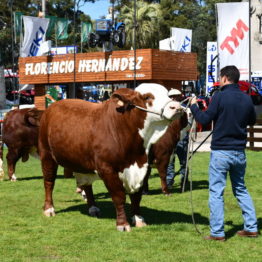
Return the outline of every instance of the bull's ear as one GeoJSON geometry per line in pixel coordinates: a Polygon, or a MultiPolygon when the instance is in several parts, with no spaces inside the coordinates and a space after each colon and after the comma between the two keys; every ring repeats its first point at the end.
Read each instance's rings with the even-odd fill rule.
{"type": "Polygon", "coordinates": [[[35,108],[28,110],[24,117],[25,122],[29,125],[30,125],[38,127],[40,126],[40,121],[43,111],[38,110],[35,108]]]}
{"type": "Polygon", "coordinates": [[[143,94],[143,99],[146,103],[151,104],[152,103],[154,99],[154,95],[150,93],[145,93],[147,94],[143,94]]]}
{"type": "Polygon", "coordinates": [[[123,112],[127,109],[130,104],[130,101],[126,99],[123,95],[115,93],[111,95],[111,97],[114,102],[115,102],[117,111],[119,112],[123,112]]]}

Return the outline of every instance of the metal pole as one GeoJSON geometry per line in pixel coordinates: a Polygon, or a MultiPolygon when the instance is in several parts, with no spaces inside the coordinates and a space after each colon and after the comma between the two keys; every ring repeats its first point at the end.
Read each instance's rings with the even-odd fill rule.
{"type": "Polygon", "coordinates": [[[136,32],[137,22],[136,18],[137,20],[136,11],[136,0],[134,0],[134,27],[133,31],[134,29],[133,33],[134,37],[133,36],[134,40],[134,88],[136,88],[136,59],[137,61],[136,56],[136,32]]]}
{"type": "Polygon", "coordinates": [[[46,0],[42,0],[42,8],[43,18],[45,18],[46,12],[46,0]]]}
{"type": "Polygon", "coordinates": [[[251,14],[252,16],[251,11],[251,0],[249,0],[249,80],[250,86],[249,91],[251,94],[251,80],[252,82],[251,73],[251,14]]]}
{"type": "Polygon", "coordinates": [[[76,91],[76,0],[74,0],[74,14],[73,18],[74,28],[73,26],[74,34],[73,38],[74,44],[74,73],[73,71],[74,75],[74,79],[73,86],[74,92],[73,90],[74,94],[74,99],[76,96],[75,97],[76,91]]]}
{"type": "MultiPolygon", "coordinates": [[[[14,100],[15,102],[15,98],[16,94],[15,91],[18,91],[16,87],[16,84],[14,82],[14,73],[15,69],[14,64],[15,66],[14,51],[14,32],[15,34],[14,30],[13,21],[14,23],[13,14],[13,0],[11,0],[10,3],[11,20],[11,42],[12,58],[12,74],[13,74],[11,79],[12,84],[12,88],[14,92],[14,100]]],[[[18,93],[19,105],[20,103],[20,97],[18,93]]]]}
{"type": "MultiPolygon", "coordinates": [[[[219,35],[217,32],[217,44],[218,42],[217,46],[218,50],[217,60],[218,58],[217,63],[218,70],[217,77],[216,81],[219,81],[220,71],[220,63],[219,48],[219,42],[220,44],[219,39],[219,35]]],[[[217,5],[215,5],[216,13],[216,29],[218,33],[218,14],[217,5]]]]}

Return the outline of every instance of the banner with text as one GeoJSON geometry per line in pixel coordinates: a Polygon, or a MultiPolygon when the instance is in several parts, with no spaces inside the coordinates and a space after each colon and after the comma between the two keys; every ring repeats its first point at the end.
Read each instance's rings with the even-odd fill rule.
{"type": "Polygon", "coordinates": [[[171,30],[171,46],[172,50],[176,51],[185,52],[191,52],[192,33],[192,30],[172,27],[171,30]]]}
{"type": "Polygon", "coordinates": [[[217,56],[218,52],[217,47],[217,42],[207,42],[207,51],[206,70],[206,93],[210,93],[211,89],[211,88],[217,80],[217,70],[218,72],[217,63],[217,56]]]}
{"type": "Polygon", "coordinates": [[[49,20],[50,19],[27,16],[23,16],[24,28],[24,40],[21,49],[21,57],[34,56],[39,56],[43,54],[40,51],[40,46],[44,43],[45,37],[49,22],[49,20]]]}
{"type": "Polygon", "coordinates": [[[218,40],[218,47],[219,57],[220,69],[228,65],[235,65],[240,71],[241,76],[240,77],[241,80],[249,80],[249,31],[250,33],[249,24],[249,2],[235,2],[233,3],[220,3],[216,4],[217,8],[218,24],[217,36],[218,40]]]}

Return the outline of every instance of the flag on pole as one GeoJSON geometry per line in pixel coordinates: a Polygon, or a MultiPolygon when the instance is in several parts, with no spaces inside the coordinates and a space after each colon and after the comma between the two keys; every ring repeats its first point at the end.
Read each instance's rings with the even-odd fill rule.
{"type": "Polygon", "coordinates": [[[68,38],[68,30],[69,20],[65,18],[57,18],[56,21],[55,32],[56,30],[56,39],[59,40],[63,40],[68,38]]]}
{"type": "Polygon", "coordinates": [[[192,30],[188,29],[178,28],[173,27],[172,29],[171,27],[171,39],[170,37],[171,45],[171,50],[183,52],[191,52],[192,34],[192,30]]]}
{"type": "Polygon", "coordinates": [[[228,65],[235,65],[239,69],[240,73],[240,80],[249,80],[249,35],[250,31],[249,24],[249,2],[235,2],[233,3],[220,3],[216,4],[217,8],[218,22],[218,29],[217,31],[219,59],[220,69],[228,65]]]}
{"type": "Polygon", "coordinates": [[[207,50],[206,69],[206,93],[210,93],[212,86],[214,86],[214,82],[218,81],[217,80],[217,69],[218,71],[217,64],[217,52],[218,54],[217,46],[217,42],[207,42],[207,50]]]}
{"type": "Polygon", "coordinates": [[[82,20],[81,25],[81,43],[89,41],[88,40],[88,36],[89,34],[92,30],[92,24],[89,22],[83,22],[82,20]]]}
{"type": "Polygon", "coordinates": [[[47,16],[45,17],[49,19],[49,24],[48,29],[46,35],[48,37],[50,37],[52,34],[55,28],[55,26],[57,18],[56,16],[47,16]]]}
{"type": "Polygon", "coordinates": [[[21,52],[20,56],[22,57],[33,56],[37,56],[42,55],[40,52],[40,48],[41,44],[45,41],[45,35],[48,27],[49,21],[50,20],[46,18],[42,18],[27,16],[23,16],[24,28],[24,40],[21,48],[21,52]]]}
{"type": "Polygon", "coordinates": [[[14,20],[14,29],[15,35],[14,33],[15,39],[15,44],[17,41],[17,37],[20,37],[20,35],[22,32],[22,19],[23,13],[21,12],[13,12],[14,20]]]}

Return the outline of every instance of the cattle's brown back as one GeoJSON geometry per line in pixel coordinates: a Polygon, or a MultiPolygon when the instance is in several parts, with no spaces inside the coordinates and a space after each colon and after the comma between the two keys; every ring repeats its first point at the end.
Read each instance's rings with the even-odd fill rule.
{"type": "Polygon", "coordinates": [[[17,148],[26,147],[37,146],[38,132],[39,129],[37,125],[42,114],[42,111],[38,110],[34,108],[28,108],[24,109],[16,109],[11,111],[6,114],[3,125],[3,142],[9,147],[19,147],[17,148]]]}

